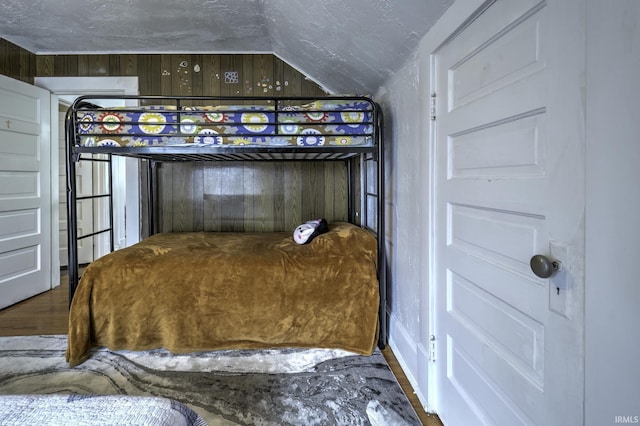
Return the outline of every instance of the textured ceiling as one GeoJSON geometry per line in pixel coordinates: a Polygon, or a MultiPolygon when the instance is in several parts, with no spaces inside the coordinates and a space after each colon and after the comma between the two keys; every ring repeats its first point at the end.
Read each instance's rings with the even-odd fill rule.
{"type": "Polygon", "coordinates": [[[373,93],[410,58],[420,39],[451,4],[453,0],[152,0],[1,0],[0,5],[0,36],[32,52],[39,54],[126,53],[273,53],[308,76],[332,93],[373,93]]]}

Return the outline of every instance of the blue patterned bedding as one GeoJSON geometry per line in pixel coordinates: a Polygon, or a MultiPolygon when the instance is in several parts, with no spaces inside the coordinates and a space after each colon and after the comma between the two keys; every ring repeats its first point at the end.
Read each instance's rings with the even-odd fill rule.
{"type": "Polygon", "coordinates": [[[0,424],[9,426],[41,425],[129,425],[206,426],[206,422],[194,411],[182,403],[168,399],[156,397],[140,397],[120,395],[114,396],[80,395],[68,395],[51,394],[47,395],[16,395],[0,396],[0,424]]]}
{"type": "Polygon", "coordinates": [[[272,104],[256,105],[186,106],[175,105],[79,110],[76,114],[77,137],[76,146],[112,146],[116,147],[200,145],[267,146],[320,146],[373,145],[373,135],[374,129],[372,104],[364,100],[336,100],[324,99],[302,105],[276,106],[272,104]]]}

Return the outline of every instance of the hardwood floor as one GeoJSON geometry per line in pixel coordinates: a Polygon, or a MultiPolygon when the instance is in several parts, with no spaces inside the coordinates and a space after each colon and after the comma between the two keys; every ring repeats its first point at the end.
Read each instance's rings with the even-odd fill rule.
{"type": "MultiPolygon", "coordinates": [[[[0,311],[0,336],[40,335],[55,334],[67,334],[68,326],[68,281],[65,273],[61,278],[61,286],[4,309],[0,311]]],[[[408,398],[425,426],[443,426],[437,416],[426,413],[408,381],[391,349],[387,346],[382,352],[408,398]]]]}
{"type": "Polygon", "coordinates": [[[0,336],[40,335],[55,334],[67,334],[68,328],[68,283],[66,275],[61,279],[62,285],[54,289],[28,299],[24,301],[0,310],[0,336]]]}
{"type": "Polygon", "coordinates": [[[397,380],[410,401],[419,418],[424,426],[443,426],[443,425],[438,416],[434,414],[427,413],[422,406],[412,387],[391,349],[387,346],[382,352],[397,380]]]}

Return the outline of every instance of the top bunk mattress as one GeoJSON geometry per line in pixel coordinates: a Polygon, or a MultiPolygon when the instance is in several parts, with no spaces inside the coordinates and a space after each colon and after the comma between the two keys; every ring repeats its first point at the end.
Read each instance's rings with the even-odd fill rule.
{"type": "Polygon", "coordinates": [[[330,146],[374,146],[374,123],[373,102],[361,98],[332,100],[328,98],[298,105],[268,101],[251,104],[194,106],[184,106],[180,104],[106,108],[84,106],[74,110],[71,115],[75,132],[74,146],[89,147],[142,147],[165,146],[279,146],[311,147],[330,146]]]}

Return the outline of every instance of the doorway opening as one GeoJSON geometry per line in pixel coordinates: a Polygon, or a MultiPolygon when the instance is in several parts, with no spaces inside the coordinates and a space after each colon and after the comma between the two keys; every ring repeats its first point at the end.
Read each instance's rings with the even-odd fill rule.
{"type": "MultiPolygon", "coordinates": [[[[60,267],[66,267],[68,262],[66,184],[65,114],[68,108],[78,96],[102,94],[107,95],[138,95],[138,81],[137,77],[36,77],[35,85],[46,89],[58,97],[57,117],[51,117],[58,122],[58,148],[56,157],[52,162],[52,178],[58,182],[58,220],[52,224],[52,231],[59,239],[59,251],[60,267]]],[[[112,160],[113,188],[113,218],[114,248],[119,249],[140,241],[139,210],[139,167],[138,160],[114,156],[112,160]]],[[[108,227],[109,215],[109,201],[103,198],[80,200],[78,204],[78,235],[87,235],[108,227]]],[[[76,167],[80,193],[80,197],[107,192],[109,174],[108,163],[99,161],[79,161],[76,167]]],[[[104,233],[78,241],[78,259],[80,264],[85,264],[110,251],[109,235],[104,233]]],[[[127,106],[111,104],[101,106],[127,106]]]]}

